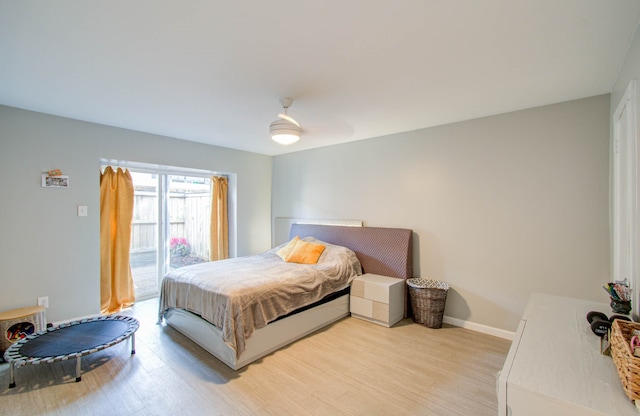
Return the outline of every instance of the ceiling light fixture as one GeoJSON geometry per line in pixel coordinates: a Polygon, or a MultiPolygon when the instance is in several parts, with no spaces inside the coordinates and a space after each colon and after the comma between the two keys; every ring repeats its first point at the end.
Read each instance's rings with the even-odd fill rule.
{"type": "Polygon", "coordinates": [[[282,98],[280,101],[285,113],[278,114],[278,119],[270,124],[270,137],[276,142],[283,145],[288,145],[297,142],[300,138],[302,131],[300,124],[288,115],[287,112],[293,101],[291,98],[282,98]]]}

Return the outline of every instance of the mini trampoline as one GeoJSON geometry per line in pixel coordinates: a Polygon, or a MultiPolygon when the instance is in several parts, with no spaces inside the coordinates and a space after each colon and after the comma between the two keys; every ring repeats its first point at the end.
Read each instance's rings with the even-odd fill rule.
{"type": "Polygon", "coordinates": [[[135,332],[139,326],[139,322],[133,317],[115,315],[74,321],[32,334],[10,346],[3,356],[10,366],[10,383],[9,388],[15,387],[15,368],[29,364],[51,363],[76,358],[76,382],[81,381],[81,357],[108,348],[131,337],[131,354],[135,354],[135,332]]]}

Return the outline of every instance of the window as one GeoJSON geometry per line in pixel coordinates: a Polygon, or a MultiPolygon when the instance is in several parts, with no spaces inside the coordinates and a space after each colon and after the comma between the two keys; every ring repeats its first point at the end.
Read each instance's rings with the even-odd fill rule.
{"type": "MultiPolygon", "coordinates": [[[[137,300],[153,297],[159,295],[159,284],[163,275],[169,270],[203,262],[209,261],[209,241],[211,210],[211,176],[219,173],[176,168],[160,167],[128,162],[110,163],[102,161],[103,165],[119,166],[130,170],[134,187],[134,211],[131,230],[130,263],[137,300]]],[[[230,223],[235,216],[230,215],[230,223]]],[[[229,205],[233,204],[229,197],[229,205]]]]}

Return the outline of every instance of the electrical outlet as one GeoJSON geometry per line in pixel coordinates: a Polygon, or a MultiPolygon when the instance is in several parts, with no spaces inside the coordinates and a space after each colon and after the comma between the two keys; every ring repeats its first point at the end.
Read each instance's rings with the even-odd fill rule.
{"type": "Polygon", "coordinates": [[[85,205],[78,205],[77,208],[77,215],[81,217],[86,217],[88,214],[88,207],[85,205]]]}
{"type": "Polygon", "coordinates": [[[50,307],[49,306],[49,300],[48,296],[44,296],[46,297],[38,297],[37,302],[38,306],[43,306],[46,308],[50,307]]]}

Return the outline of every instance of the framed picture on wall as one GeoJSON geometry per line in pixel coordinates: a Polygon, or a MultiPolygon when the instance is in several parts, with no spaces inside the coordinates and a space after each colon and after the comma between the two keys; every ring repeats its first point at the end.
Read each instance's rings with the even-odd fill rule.
{"type": "Polygon", "coordinates": [[[46,174],[42,174],[42,179],[41,186],[49,188],[69,188],[69,177],[66,175],[53,176],[49,176],[46,174]]]}

